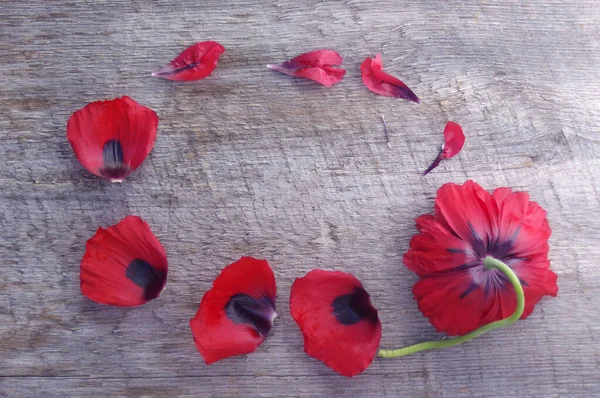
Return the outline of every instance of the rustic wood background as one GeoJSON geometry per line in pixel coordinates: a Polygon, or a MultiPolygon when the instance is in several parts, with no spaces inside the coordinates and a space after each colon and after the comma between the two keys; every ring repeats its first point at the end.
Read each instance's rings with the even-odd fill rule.
{"type": "Polygon", "coordinates": [[[399,397],[600,396],[600,90],[600,9],[596,0],[468,1],[425,0],[271,1],[197,1],[145,0],[47,1],[3,0],[0,6],[0,234],[0,395],[13,397],[116,396],[295,397],[399,397]],[[362,280],[381,313],[384,348],[441,338],[419,313],[409,291],[417,278],[402,265],[416,216],[431,211],[436,188],[447,181],[462,182],[472,178],[489,190],[502,185],[526,191],[547,210],[552,229],[551,258],[561,288],[557,299],[544,299],[528,320],[460,347],[393,360],[376,360],[362,376],[347,380],[303,353],[301,334],[289,314],[288,299],[292,281],[314,267],[350,271],[362,280]],[[278,319],[267,341],[255,353],[205,366],[195,347],[187,324],[218,271],[244,254],[269,259],[278,280],[278,319]],[[168,251],[170,266],[168,288],[159,299],[135,309],[112,308],[91,303],[79,292],[79,265],[85,242],[99,226],[112,225],[130,213],[145,218],[168,251]],[[64,135],[68,116],[92,100],[128,95],[157,112],[161,120],[155,148],[141,168],[122,184],[111,184],[91,175],[79,165],[64,135]],[[332,89],[270,71],[264,65],[323,47],[337,49],[345,58],[346,78],[332,89]],[[177,83],[151,78],[148,73],[170,61],[187,46],[203,40],[217,40],[227,48],[214,74],[202,82],[177,83]],[[359,64],[380,51],[387,71],[404,80],[422,98],[422,105],[372,94],[361,83],[359,64]],[[468,138],[463,152],[424,178],[419,175],[437,154],[446,120],[460,122],[468,138]],[[381,120],[384,113],[390,129],[391,150],[385,143],[381,120]]]}

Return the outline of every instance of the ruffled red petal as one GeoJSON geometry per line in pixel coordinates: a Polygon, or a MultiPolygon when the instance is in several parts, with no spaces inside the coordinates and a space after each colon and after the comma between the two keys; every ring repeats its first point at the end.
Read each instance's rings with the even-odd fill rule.
{"type": "Polygon", "coordinates": [[[87,241],[85,254],[82,260],[80,269],[81,291],[88,298],[99,303],[120,306],[137,306],[145,303],[159,296],[166,284],[168,265],[165,250],[158,240],[153,234],[148,224],[137,216],[128,216],[115,225],[111,226],[106,229],[99,228],[94,236],[87,241]]]}
{"type": "Polygon", "coordinates": [[[225,48],[217,42],[211,41],[207,41],[197,43],[187,48],[181,53],[170,63],[152,73],[152,76],[165,79],[177,81],[187,81],[200,80],[209,76],[217,66],[218,60],[221,54],[225,52],[225,48]]]}
{"type": "Polygon", "coordinates": [[[342,375],[350,377],[362,373],[371,363],[377,351],[381,336],[381,326],[376,310],[372,305],[369,297],[359,280],[352,275],[341,272],[314,270],[303,277],[296,279],[292,287],[290,299],[290,310],[293,318],[300,327],[304,337],[304,347],[307,354],[322,361],[329,367],[342,375]]]}
{"type": "Polygon", "coordinates": [[[190,321],[190,325],[196,346],[207,364],[232,356],[251,353],[264,341],[272,325],[276,315],[275,310],[276,285],[273,271],[266,260],[260,260],[250,257],[242,257],[240,260],[224,268],[218,277],[214,280],[212,288],[203,296],[198,312],[190,321]]]}
{"type": "Polygon", "coordinates": [[[420,102],[419,98],[414,93],[407,85],[398,79],[384,72],[380,54],[377,54],[375,58],[366,58],[361,66],[362,80],[366,87],[373,92],[380,95],[406,99],[418,103],[420,102]]]}
{"type": "Polygon", "coordinates": [[[277,64],[270,64],[266,67],[291,76],[309,79],[329,87],[340,82],[343,78],[345,74],[345,70],[339,67],[342,63],[342,56],[333,50],[322,49],[300,55],[290,60],[277,64]]]}
{"type": "Polygon", "coordinates": [[[420,233],[411,239],[410,248],[404,255],[405,265],[420,276],[421,280],[415,284],[413,291],[422,312],[438,330],[453,335],[462,335],[493,321],[503,319],[515,310],[516,300],[512,286],[498,270],[486,270],[482,260],[487,256],[495,257],[509,265],[520,279],[524,290],[526,307],[521,319],[526,319],[544,295],[557,296],[556,274],[550,270],[547,241],[551,232],[546,217],[546,213],[538,204],[529,201],[529,196],[522,192],[513,192],[507,188],[500,188],[490,194],[471,180],[462,185],[444,184],[438,191],[435,203],[435,215],[423,215],[417,219],[417,227],[420,233]]]}
{"type": "Polygon", "coordinates": [[[156,138],[158,118],[155,112],[150,109],[139,104],[131,98],[126,96],[112,100],[92,102],[71,115],[67,125],[67,137],[79,161],[87,170],[96,175],[115,182],[120,182],[140,166],[152,149],[156,138]]]}

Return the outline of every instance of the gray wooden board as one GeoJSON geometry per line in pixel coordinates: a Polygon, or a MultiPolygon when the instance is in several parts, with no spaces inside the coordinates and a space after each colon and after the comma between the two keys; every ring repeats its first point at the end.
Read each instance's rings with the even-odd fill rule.
{"type": "Polygon", "coordinates": [[[472,1],[266,1],[147,1],[37,1],[3,0],[0,6],[0,216],[0,396],[170,396],[243,397],[352,396],[377,397],[600,396],[600,216],[600,9],[596,0],[472,1]],[[362,280],[379,310],[383,326],[382,346],[389,347],[441,338],[420,314],[410,292],[416,277],[401,264],[418,215],[431,211],[436,189],[445,182],[474,179],[489,190],[502,185],[526,191],[549,212],[552,265],[559,277],[559,297],[542,301],[529,319],[460,347],[393,360],[376,360],[361,377],[345,379],[303,353],[301,334],[289,314],[288,299],[292,280],[317,267],[350,271],[362,280]],[[206,366],[194,347],[188,322],[218,271],[244,254],[269,259],[277,277],[279,317],[267,341],[255,353],[206,366]],[[85,242],[99,226],[111,225],[130,213],[146,218],[170,255],[169,287],[159,299],[134,310],[95,305],[79,293],[79,265],[85,242]],[[79,165],[64,135],[69,115],[92,100],[128,95],[157,112],[161,120],[155,148],[141,168],[122,184],[111,184],[91,175],[79,165]],[[270,71],[264,65],[322,47],[336,48],[345,58],[346,78],[332,89],[270,71]],[[149,77],[149,72],[170,61],[189,44],[214,39],[227,47],[214,74],[201,82],[175,83],[149,77]],[[404,80],[422,98],[422,105],[374,95],[362,85],[359,66],[365,57],[381,51],[386,70],[404,80]],[[468,137],[463,152],[424,178],[419,175],[437,154],[446,120],[459,121],[468,137]],[[390,129],[391,150],[386,146],[380,117],[384,113],[390,129]]]}

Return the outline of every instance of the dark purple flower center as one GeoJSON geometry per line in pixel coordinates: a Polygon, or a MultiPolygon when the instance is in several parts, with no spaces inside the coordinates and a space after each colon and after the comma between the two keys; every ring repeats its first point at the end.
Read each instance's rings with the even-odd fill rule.
{"type": "MultiPolygon", "coordinates": [[[[515,241],[519,233],[518,227],[508,240],[501,240],[488,236],[482,239],[476,231],[471,223],[468,223],[471,234],[471,238],[470,242],[472,249],[470,252],[457,249],[448,249],[448,251],[455,253],[463,253],[475,258],[474,259],[458,268],[462,270],[468,270],[469,274],[472,278],[472,282],[469,286],[460,296],[461,299],[467,296],[477,288],[483,288],[486,295],[499,289],[506,289],[510,284],[508,278],[500,271],[496,269],[487,269],[484,265],[484,259],[489,256],[501,261],[510,266],[521,260],[512,251],[515,241]]],[[[520,279],[521,283],[526,286],[527,284],[524,280],[520,279]]]]}

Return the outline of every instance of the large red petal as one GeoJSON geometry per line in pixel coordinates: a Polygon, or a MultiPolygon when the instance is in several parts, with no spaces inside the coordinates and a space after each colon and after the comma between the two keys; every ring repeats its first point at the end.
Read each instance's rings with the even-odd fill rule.
{"type": "Polygon", "coordinates": [[[252,353],[266,339],[266,333],[262,330],[249,323],[236,322],[227,315],[226,308],[233,298],[245,295],[259,302],[264,303],[268,310],[263,315],[269,318],[270,327],[276,315],[274,306],[276,293],[276,285],[273,271],[266,260],[260,260],[250,257],[242,257],[240,260],[224,268],[218,277],[214,280],[212,288],[203,296],[198,312],[190,321],[190,325],[196,346],[207,364],[232,356],[252,353]]]}
{"type": "Polygon", "coordinates": [[[85,254],[82,260],[80,269],[81,289],[82,293],[90,299],[99,303],[120,306],[137,306],[155,298],[162,292],[166,283],[168,265],[165,250],[150,229],[149,225],[137,216],[128,216],[115,225],[105,229],[99,228],[95,235],[87,241],[85,254]]]}
{"type": "Polygon", "coordinates": [[[443,158],[449,159],[453,157],[460,152],[464,145],[465,141],[465,137],[461,127],[459,124],[449,121],[446,125],[444,131],[444,141],[443,158]]]}
{"type": "Polygon", "coordinates": [[[89,171],[94,174],[113,181],[121,181],[141,165],[154,146],[158,123],[158,118],[155,112],[150,109],[139,104],[131,98],[126,96],[112,100],[92,102],[72,114],[67,125],[67,137],[80,163],[89,171]]]}
{"type": "Polygon", "coordinates": [[[461,335],[473,330],[480,326],[482,317],[494,304],[494,300],[486,300],[484,290],[474,284],[468,270],[440,274],[434,277],[424,278],[417,282],[413,288],[413,293],[418,303],[419,309],[435,328],[440,332],[444,332],[450,335],[461,335]]]}
{"type": "Polygon", "coordinates": [[[361,67],[362,78],[363,82],[368,89],[380,95],[406,99],[418,103],[420,102],[419,98],[414,93],[407,85],[398,79],[384,72],[381,60],[380,53],[374,59],[366,58],[361,67]]]}
{"type": "Polygon", "coordinates": [[[499,238],[502,240],[509,240],[513,242],[510,254],[520,257],[526,257],[539,254],[543,255],[547,255],[549,249],[547,241],[551,234],[551,230],[546,218],[546,211],[536,203],[529,201],[529,195],[524,192],[513,192],[507,188],[501,188],[494,191],[493,197],[497,204],[499,215],[499,238]]]}
{"type": "Polygon", "coordinates": [[[545,254],[543,255],[537,255],[527,259],[519,261],[514,261],[510,262],[510,266],[522,282],[525,296],[525,309],[521,319],[524,319],[531,314],[536,304],[541,300],[543,296],[549,295],[556,298],[558,291],[557,280],[557,276],[554,272],[550,270],[550,263],[545,254]]]}
{"type": "Polygon", "coordinates": [[[352,275],[341,272],[314,270],[303,277],[296,279],[292,287],[290,299],[290,309],[292,316],[300,327],[304,337],[304,347],[307,354],[322,361],[329,367],[342,375],[350,377],[362,373],[371,363],[377,351],[381,336],[381,325],[377,315],[377,311],[371,304],[370,300],[361,283],[352,275]],[[342,308],[353,317],[351,321],[342,323],[335,312],[342,308]],[[347,297],[361,297],[351,306],[336,306],[347,297]]]}
{"type": "Polygon", "coordinates": [[[187,48],[181,53],[170,63],[152,73],[152,76],[165,79],[179,81],[187,81],[200,80],[209,76],[216,67],[220,56],[226,50],[223,46],[216,42],[212,41],[206,41],[197,43],[187,48]]]}
{"type": "Polygon", "coordinates": [[[447,183],[438,189],[435,204],[435,216],[437,220],[443,220],[457,236],[463,240],[472,244],[474,250],[478,251],[482,250],[481,243],[494,240],[497,229],[498,210],[490,194],[473,181],[469,180],[462,185],[447,183]]]}
{"type": "Polygon", "coordinates": [[[413,236],[410,243],[410,250],[404,254],[404,263],[411,270],[421,276],[425,276],[467,265],[476,260],[470,245],[451,233],[446,226],[440,223],[432,215],[424,215],[416,219],[416,221],[420,234],[413,236]]]}
{"type": "Polygon", "coordinates": [[[345,70],[341,68],[333,67],[341,65],[342,61],[342,57],[336,52],[332,50],[319,50],[303,54],[292,59],[278,64],[270,64],[266,67],[288,75],[312,80],[329,87],[340,82],[343,78],[345,74],[345,70]]]}

